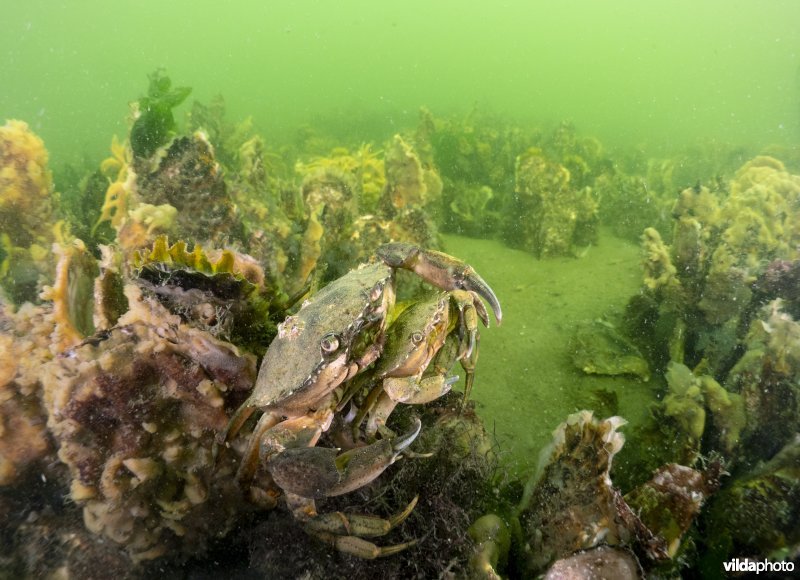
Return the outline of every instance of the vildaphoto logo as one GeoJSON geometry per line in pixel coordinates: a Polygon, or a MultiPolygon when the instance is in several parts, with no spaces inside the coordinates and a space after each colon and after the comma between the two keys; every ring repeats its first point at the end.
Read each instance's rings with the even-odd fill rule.
{"type": "Polygon", "coordinates": [[[767,559],[761,560],[751,560],[747,558],[741,559],[737,558],[723,563],[725,572],[754,572],[758,574],[762,572],[793,572],[795,569],[794,562],[790,561],[771,561],[767,559]]]}

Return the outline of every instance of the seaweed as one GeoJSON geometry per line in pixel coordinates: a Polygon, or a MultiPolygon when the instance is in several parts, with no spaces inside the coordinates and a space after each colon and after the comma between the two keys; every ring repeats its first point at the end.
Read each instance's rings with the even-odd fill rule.
{"type": "Polygon", "coordinates": [[[166,144],[176,129],[176,122],[172,110],[186,100],[191,92],[191,87],[182,87],[172,88],[172,80],[165,74],[163,69],[158,69],[149,76],[149,84],[148,95],[137,102],[138,114],[130,131],[130,141],[133,152],[136,157],[150,158],[159,147],[166,144]]]}
{"type": "Polygon", "coordinates": [[[70,233],[84,241],[95,256],[100,257],[99,245],[113,243],[115,236],[115,232],[109,220],[100,221],[102,209],[106,192],[109,186],[109,180],[100,169],[85,175],[81,175],[78,169],[72,166],[67,166],[62,169],[59,180],[61,191],[58,200],[58,214],[69,223],[70,233]]]}

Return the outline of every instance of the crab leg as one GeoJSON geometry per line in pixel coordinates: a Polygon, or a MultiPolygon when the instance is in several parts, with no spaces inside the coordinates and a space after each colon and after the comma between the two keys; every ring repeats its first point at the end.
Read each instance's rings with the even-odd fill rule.
{"type": "MultiPolygon", "coordinates": [[[[382,473],[417,437],[421,429],[421,420],[415,419],[413,430],[401,437],[382,440],[366,447],[356,448],[339,455],[336,449],[309,447],[296,447],[286,448],[274,455],[265,452],[279,447],[275,440],[289,441],[291,437],[286,438],[268,431],[262,434],[262,460],[266,460],[273,481],[284,490],[288,504],[295,516],[303,522],[307,532],[335,546],[338,550],[367,559],[391,555],[414,545],[415,541],[384,547],[380,547],[361,538],[382,536],[406,519],[416,505],[417,497],[400,513],[388,519],[359,515],[347,515],[340,512],[329,514],[317,514],[314,499],[344,494],[365,485],[382,473]]],[[[313,445],[316,437],[302,442],[313,445]]],[[[282,423],[271,429],[280,431],[282,423]]],[[[305,431],[309,425],[304,425],[300,430],[305,431]]],[[[294,428],[286,430],[290,433],[296,432],[294,428]]]]}
{"type": "Polygon", "coordinates": [[[444,290],[461,290],[474,291],[489,303],[493,311],[498,324],[502,322],[502,312],[500,303],[493,291],[471,266],[445,253],[420,248],[412,244],[404,243],[391,243],[380,246],[375,253],[388,265],[395,268],[403,268],[412,271],[428,282],[444,290]]]}
{"type": "Polygon", "coordinates": [[[378,546],[373,543],[356,536],[349,535],[345,536],[341,536],[333,534],[316,533],[310,532],[315,536],[333,545],[338,551],[350,554],[365,559],[372,559],[390,556],[400,552],[416,544],[416,540],[412,541],[390,546],[378,546]]]}
{"type": "Polygon", "coordinates": [[[463,405],[465,405],[469,399],[474,381],[474,375],[476,363],[478,355],[478,348],[480,337],[476,336],[475,344],[469,355],[459,359],[461,365],[465,372],[465,381],[463,405]]]}
{"type": "Polygon", "coordinates": [[[418,495],[400,512],[386,519],[378,517],[338,512],[317,515],[314,500],[287,493],[287,503],[296,517],[303,522],[306,532],[334,546],[337,550],[366,559],[389,556],[416,544],[416,540],[390,546],[380,547],[369,541],[362,539],[383,536],[401,523],[410,515],[417,503],[418,495]]]}
{"type": "Polygon", "coordinates": [[[382,433],[388,419],[398,403],[413,404],[425,404],[441,397],[450,391],[454,383],[458,381],[458,375],[446,377],[442,374],[425,377],[386,378],[382,385],[380,395],[369,410],[369,418],[365,431],[366,435],[372,439],[380,429],[382,433]]]}
{"type": "MultiPolygon", "coordinates": [[[[258,469],[259,452],[259,443],[264,434],[280,422],[280,417],[272,413],[264,413],[259,420],[249,441],[240,464],[237,474],[237,478],[241,483],[250,484],[253,479],[258,469]]],[[[248,418],[252,411],[247,414],[248,418]]],[[[237,413],[239,413],[244,406],[237,413]]]]}
{"type": "Polygon", "coordinates": [[[265,412],[259,420],[250,438],[242,459],[237,475],[238,480],[243,484],[250,484],[255,477],[260,464],[265,462],[271,457],[282,452],[287,448],[306,447],[315,445],[322,432],[328,428],[333,418],[333,412],[327,408],[314,413],[299,417],[282,420],[280,415],[272,412],[265,412]]]}
{"type": "MultiPolygon", "coordinates": [[[[369,392],[369,393],[355,417],[352,424],[353,437],[357,438],[361,423],[368,415],[372,416],[379,400],[382,399],[384,394],[382,381],[369,392]]],[[[371,429],[370,424],[374,422],[371,419],[367,426],[367,434],[371,439],[377,431],[377,424],[371,429]]],[[[383,424],[395,406],[393,406],[383,418],[383,424]]]]}
{"type": "Polygon", "coordinates": [[[212,450],[212,457],[215,462],[219,451],[219,446],[225,444],[236,436],[241,428],[251,416],[256,409],[246,400],[235,412],[224,430],[216,435],[212,450]]]}

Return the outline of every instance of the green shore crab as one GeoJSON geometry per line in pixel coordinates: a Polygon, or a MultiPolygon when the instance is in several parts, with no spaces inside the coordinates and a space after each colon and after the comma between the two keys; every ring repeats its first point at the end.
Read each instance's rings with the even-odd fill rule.
{"type": "Polygon", "coordinates": [[[231,439],[257,408],[263,411],[244,453],[237,477],[255,501],[271,507],[282,493],[292,511],[310,533],[334,545],[338,550],[366,558],[390,555],[409,547],[409,543],[381,548],[363,538],[382,536],[412,513],[416,499],[397,515],[386,520],[372,516],[317,513],[315,500],[345,494],[366,485],[381,474],[416,438],[422,426],[417,418],[407,433],[398,436],[384,428],[379,439],[374,437],[397,402],[423,403],[446,393],[454,380],[444,377],[458,359],[467,373],[467,390],[471,385],[477,349],[477,317],[488,325],[488,315],[480,299],[487,300],[499,325],[502,319],[501,305],[491,288],[470,266],[444,253],[422,249],[410,244],[393,243],[380,246],[373,262],[361,265],[319,291],[280,325],[278,335],[265,353],[253,392],[232,418],[224,438],[231,439]],[[357,437],[348,451],[315,446],[323,433],[329,430],[348,400],[358,401],[362,406],[351,428],[357,434],[360,421],[368,414],[367,440],[357,437]],[[395,316],[395,269],[407,269],[442,291],[433,300],[408,307],[403,314],[395,316]],[[375,369],[372,381],[351,381],[366,369],[375,369]]]}
{"type": "MultiPolygon", "coordinates": [[[[478,295],[474,291],[451,290],[437,293],[430,297],[414,302],[403,310],[390,326],[381,356],[365,380],[373,386],[358,405],[359,412],[351,425],[355,436],[363,419],[368,416],[366,435],[372,439],[379,430],[383,434],[391,434],[385,423],[398,403],[425,404],[446,394],[459,377],[446,375],[458,360],[466,373],[464,402],[468,399],[472,387],[478,350],[477,317],[488,327],[488,315],[478,295]]],[[[356,381],[354,389],[358,390],[361,385],[356,381]]]]}

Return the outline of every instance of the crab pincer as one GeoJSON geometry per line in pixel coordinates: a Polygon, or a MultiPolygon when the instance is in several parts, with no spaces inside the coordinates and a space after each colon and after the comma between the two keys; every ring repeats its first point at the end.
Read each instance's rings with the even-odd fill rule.
{"type": "Polygon", "coordinates": [[[306,498],[319,499],[341,495],[362,487],[378,477],[415,440],[421,430],[421,421],[417,418],[409,432],[399,437],[388,439],[381,439],[369,445],[352,449],[340,454],[336,449],[317,447],[302,447],[287,449],[269,459],[267,465],[274,480],[283,490],[306,498]]]}
{"type": "Polygon", "coordinates": [[[366,485],[380,475],[420,435],[421,421],[415,417],[413,426],[409,432],[399,437],[381,440],[369,445],[352,449],[340,454],[336,449],[316,447],[303,447],[287,449],[269,459],[267,464],[274,481],[285,491],[288,504],[297,519],[302,522],[307,532],[345,552],[367,559],[392,555],[413,545],[415,541],[389,546],[377,546],[370,541],[363,539],[383,536],[405,520],[418,502],[416,497],[399,513],[388,518],[338,512],[317,514],[314,500],[345,494],[366,485]]]}
{"type": "Polygon", "coordinates": [[[382,245],[376,251],[376,255],[385,263],[394,268],[401,268],[412,271],[426,281],[443,290],[461,290],[472,291],[476,293],[489,303],[498,324],[502,322],[502,310],[499,300],[490,287],[472,267],[460,260],[441,252],[424,249],[412,244],[396,242],[382,245]]]}

